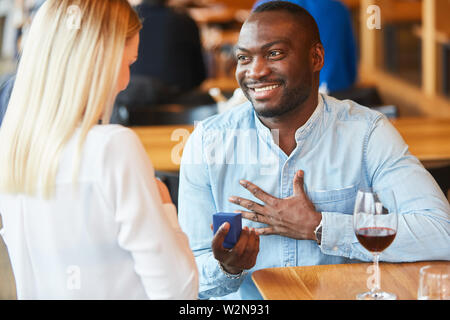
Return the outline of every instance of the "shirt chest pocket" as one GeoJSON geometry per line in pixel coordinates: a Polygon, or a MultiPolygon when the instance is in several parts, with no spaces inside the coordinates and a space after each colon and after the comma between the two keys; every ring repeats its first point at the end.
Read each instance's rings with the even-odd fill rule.
{"type": "Polygon", "coordinates": [[[348,214],[353,214],[354,205],[357,191],[357,185],[340,189],[328,190],[308,190],[308,194],[309,198],[313,203],[317,211],[322,212],[336,212],[348,214]]]}

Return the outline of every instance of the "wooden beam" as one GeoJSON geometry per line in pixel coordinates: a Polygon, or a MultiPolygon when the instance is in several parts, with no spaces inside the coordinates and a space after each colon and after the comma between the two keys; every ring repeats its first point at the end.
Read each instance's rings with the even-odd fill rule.
{"type": "MultiPolygon", "coordinates": [[[[362,73],[361,77],[365,83],[371,83],[376,85],[382,96],[388,96],[393,98],[397,101],[401,101],[404,105],[412,106],[416,109],[416,113],[425,116],[446,118],[450,118],[450,103],[448,99],[439,95],[427,95],[422,89],[411,84],[406,81],[399,78],[380,69],[375,69],[368,73],[362,73]]],[[[399,110],[401,114],[403,110],[399,110]]]]}
{"type": "Polygon", "coordinates": [[[360,11],[360,71],[363,74],[372,72],[376,67],[376,35],[377,29],[372,29],[368,28],[367,23],[369,16],[367,12],[368,7],[377,3],[373,0],[361,0],[360,11]]]}
{"type": "Polygon", "coordinates": [[[437,66],[436,49],[436,13],[435,0],[423,0],[422,5],[423,14],[422,25],[423,36],[422,37],[422,84],[425,94],[430,95],[436,95],[437,91],[437,81],[436,70],[437,66]]]}

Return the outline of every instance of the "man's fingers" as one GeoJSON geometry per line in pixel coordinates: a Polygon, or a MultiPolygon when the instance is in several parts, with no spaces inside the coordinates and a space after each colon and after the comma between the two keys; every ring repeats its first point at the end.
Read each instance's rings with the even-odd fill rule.
{"type": "Polygon", "coordinates": [[[255,229],[255,232],[259,235],[267,235],[278,234],[275,230],[275,228],[273,227],[267,227],[263,228],[259,228],[255,229]]]}
{"type": "Polygon", "coordinates": [[[302,170],[298,170],[295,175],[293,181],[293,189],[294,195],[297,195],[304,194],[304,171],[302,170]]]}
{"type": "Polygon", "coordinates": [[[244,269],[251,269],[255,265],[257,256],[259,251],[259,237],[254,229],[249,229],[246,225],[242,230],[238,241],[233,248],[229,250],[223,249],[214,251],[213,247],[214,257],[219,261],[220,261],[225,269],[232,273],[237,273],[244,269]]]}
{"type": "Polygon", "coordinates": [[[242,218],[243,218],[256,222],[264,223],[265,224],[272,225],[278,221],[270,216],[268,216],[262,215],[255,212],[251,212],[245,211],[237,210],[234,212],[241,213],[242,218]]]}
{"type": "Polygon", "coordinates": [[[246,262],[248,262],[244,269],[249,269],[253,267],[255,265],[258,253],[259,253],[259,236],[254,228],[249,229],[249,235],[247,245],[244,252],[244,256],[248,257],[246,262]]]}
{"type": "Polygon", "coordinates": [[[276,202],[277,198],[276,198],[264,191],[260,188],[254,184],[246,180],[240,180],[239,183],[245,188],[249,191],[258,199],[264,202],[265,204],[272,205],[276,202]]]}
{"type": "Polygon", "coordinates": [[[233,203],[243,207],[249,210],[262,214],[266,211],[265,210],[264,206],[250,200],[235,196],[231,196],[230,198],[229,196],[229,201],[233,203]]]}
{"type": "Polygon", "coordinates": [[[237,255],[237,256],[241,256],[245,251],[248,242],[249,234],[249,229],[246,225],[242,230],[239,238],[238,241],[232,249],[231,249],[233,253],[237,255]]]}
{"type": "Polygon", "coordinates": [[[223,243],[228,232],[230,228],[230,224],[227,222],[225,222],[219,227],[216,233],[213,238],[212,243],[212,248],[219,249],[224,249],[223,247],[223,243]]]}
{"type": "Polygon", "coordinates": [[[259,236],[255,228],[250,228],[249,231],[249,236],[247,245],[246,250],[247,253],[252,253],[256,252],[256,254],[259,250],[259,236]]]}

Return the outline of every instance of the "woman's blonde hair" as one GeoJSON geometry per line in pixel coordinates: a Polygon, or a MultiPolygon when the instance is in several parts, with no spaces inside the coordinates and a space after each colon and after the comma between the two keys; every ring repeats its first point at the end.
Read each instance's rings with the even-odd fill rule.
{"type": "Polygon", "coordinates": [[[116,85],[126,41],[138,33],[141,27],[139,17],[126,0],[47,0],[38,11],[34,19],[21,57],[11,98],[0,131],[0,192],[35,195],[40,188],[44,197],[49,198],[53,193],[61,151],[79,126],[78,154],[75,161],[74,178],[78,170],[82,147],[89,131],[102,117],[102,123],[108,123],[115,97],[116,85]]]}

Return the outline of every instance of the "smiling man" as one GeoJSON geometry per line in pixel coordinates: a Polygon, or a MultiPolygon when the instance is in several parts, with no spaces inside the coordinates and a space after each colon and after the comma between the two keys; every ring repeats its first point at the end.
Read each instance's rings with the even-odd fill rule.
{"type": "MultiPolygon", "coordinates": [[[[389,189],[394,191],[399,214],[398,233],[393,243],[379,256],[383,261],[449,260],[449,226],[450,207],[438,185],[415,157],[410,154],[407,146],[388,120],[381,114],[348,100],[342,101],[318,93],[319,74],[324,62],[324,51],[314,19],[301,7],[282,1],[273,1],[257,7],[242,27],[236,49],[237,68],[235,77],[250,102],[202,122],[197,126],[185,147],[180,170],[179,213],[180,224],[188,236],[198,265],[200,278],[200,298],[253,299],[262,298],[250,277],[251,271],[271,267],[347,263],[359,261],[371,261],[372,255],[359,244],[352,227],[352,214],[358,188],[389,189]],[[232,249],[225,249],[222,244],[230,226],[226,223],[214,235],[210,227],[214,212],[241,212],[244,226],[238,241],[232,249]]],[[[386,201],[385,205],[390,208],[393,204],[386,201]]]]}
{"type": "Polygon", "coordinates": [[[261,117],[268,118],[280,117],[295,109],[310,97],[318,78],[318,73],[323,65],[323,48],[321,44],[317,28],[312,18],[304,10],[303,20],[285,20],[285,11],[275,11],[270,14],[260,14],[257,19],[249,19],[241,31],[238,45],[236,47],[236,56],[239,66],[236,74],[238,82],[247,98],[251,101],[256,111],[261,117]],[[317,58],[312,66],[310,62],[310,50],[314,50],[317,58]],[[308,33],[298,33],[299,28],[311,31],[308,33]]]}
{"type": "MultiPolygon", "coordinates": [[[[243,26],[236,49],[237,68],[236,77],[244,94],[252,104],[255,111],[262,123],[268,128],[280,131],[280,147],[288,156],[295,146],[294,132],[308,120],[316,108],[318,103],[319,74],[324,62],[324,50],[320,40],[318,28],[313,18],[304,10],[293,5],[283,4],[283,6],[295,8],[292,14],[285,10],[263,11],[250,17],[243,26]],[[308,32],[298,32],[302,30],[308,32]]],[[[273,7],[277,4],[261,6],[258,10],[265,10],[264,7],[273,7]]]]}

